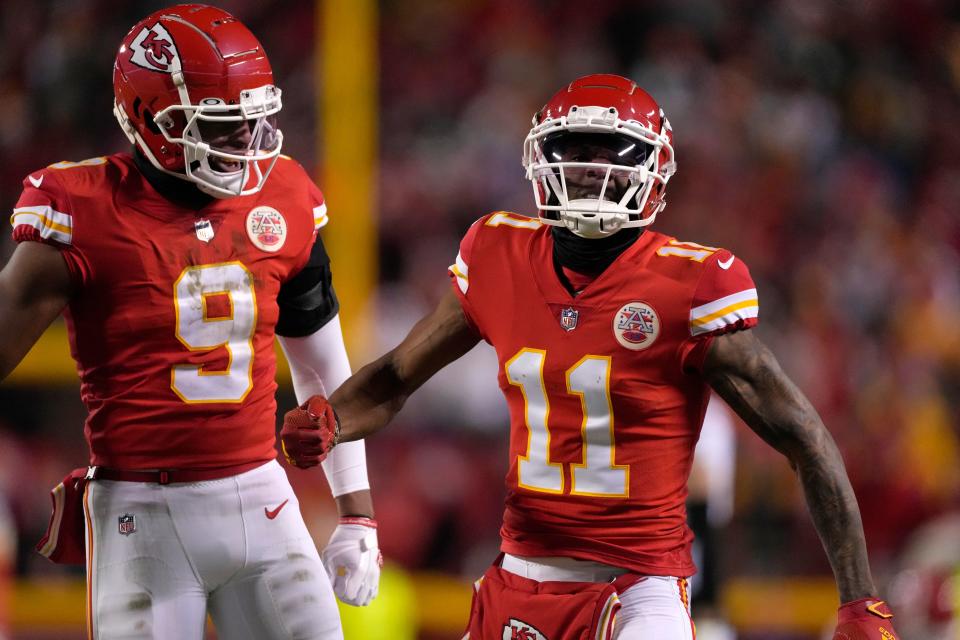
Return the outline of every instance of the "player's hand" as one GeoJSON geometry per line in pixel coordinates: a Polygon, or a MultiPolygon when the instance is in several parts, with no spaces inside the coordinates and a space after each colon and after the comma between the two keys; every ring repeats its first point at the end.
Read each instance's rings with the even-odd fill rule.
{"type": "Polygon", "coordinates": [[[284,417],[284,423],[280,434],[282,451],[288,463],[300,468],[308,468],[320,464],[335,444],[339,434],[339,422],[332,407],[325,397],[316,394],[299,406],[287,412],[284,417]]]}
{"type": "Polygon", "coordinates": [[[366,606],[377,596],[382,560],[382,556],[378,546],[375,520],[369,518],[353,517],[342,517],[321,556],[336,595],[342,602],[356,606],[366,606]]]}
{"type": "Polygon", "coordinates": [[[884,601],[873,598],[866,598],[843,604],[838,610],[838,625],[833,636],[833,640],[899,640],[900,636],[895,631],[892,625],[893,613],[884,601]]]}

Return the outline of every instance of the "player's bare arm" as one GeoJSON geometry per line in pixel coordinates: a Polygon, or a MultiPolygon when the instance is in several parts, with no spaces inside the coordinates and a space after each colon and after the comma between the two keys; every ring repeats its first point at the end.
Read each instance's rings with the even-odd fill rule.
{"type": "Polygon", "coordinates": [[[479,342],[480,337],[468,323],[456,295],[449,290],[441,300],[435,310],[417,323],[400,345],[380,358],[362,368],[333,393],[330,400],[340,420],[340,441],[356,440],[367,436],[384,427],[397,413],[410,395],[438,371],[463,355],[479,342]]]}
{"type": "Polygon", "coordinates": [[[66,306],[71,294],[71,278],[59,249],[36,242],[23,242],[17,246],[9,261],[0,273],[0,324],[4,329],[0,334],[0,381],[10,374],[45,330],[66,306]]]}
{"type": "Polygon", "coordinates": [[[368,489],[341,495],[335,499],[339,517],[358,517],[375,518],[371,491],[368,489]]]}
{"type": "Polygon", "coordinates": [[[773,354],[751,330],[717,336],[710,348],[703,369],[706,379],[713,388],[761,438],[788,458],[800,479],[813,520],[836,578],[841,603],[876,595],[876,591],[870,571],[863,529],[858,505],[837,446],[811,403],[783,371],[773,354]]]}

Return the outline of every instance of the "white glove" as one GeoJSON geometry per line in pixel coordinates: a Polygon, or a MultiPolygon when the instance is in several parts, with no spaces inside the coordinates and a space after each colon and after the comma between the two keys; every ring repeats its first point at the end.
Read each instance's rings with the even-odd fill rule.
{"type": "Polygon", "coordinates": [[[342,602],[356,606],[366,606],[377,596],[382,559],[378,545],[376,532],[377,524],[373,519],[357,517],[345,517],[340,520],[321,556],[322,560],[333,586],[334,592],[342,602]]]}

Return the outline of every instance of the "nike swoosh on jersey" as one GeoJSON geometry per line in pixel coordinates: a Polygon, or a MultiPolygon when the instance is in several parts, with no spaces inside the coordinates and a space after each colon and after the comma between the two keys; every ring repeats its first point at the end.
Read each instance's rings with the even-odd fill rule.
{"type": "Polygon", "coordinates": [[[721,269],[728,270],[732,265],[735,259],[735,257],[731,255],[726,261],[719,261],[718,259],[718,264],[721,269]]]}
{"type": "Polygon", "coordinates": [[[279,513],[284,507],[288,503],[289,499],[284,501],[273,510],[268,510],[268,508],[264,506],[264,511],[267,518],[271,520],[276,518],[279,513]]]}
{"type": "Polygon", "coordinates": [[[45,176],[41,174],[39,178],[34,178],[31,174],[28,178],[32,185],[36,188],[40,188],[45,176]]]}

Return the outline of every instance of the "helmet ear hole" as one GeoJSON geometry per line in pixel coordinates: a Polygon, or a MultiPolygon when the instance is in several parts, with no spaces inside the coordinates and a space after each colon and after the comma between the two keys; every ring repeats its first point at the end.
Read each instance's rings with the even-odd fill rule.
{"type": "Polygon", "coordinates": [[[154,119],[153,113],[149,109],[144,109],[142,113],[142,117],[145,125],[150,132],[156,135],[162,134],[154,119]]]}

